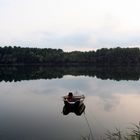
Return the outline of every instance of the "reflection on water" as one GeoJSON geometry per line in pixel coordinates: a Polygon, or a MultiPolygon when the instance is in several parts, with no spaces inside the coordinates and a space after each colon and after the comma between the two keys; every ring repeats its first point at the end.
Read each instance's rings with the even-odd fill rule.
{"type": "Polygon", "coordinates": [[[66,67],[62,66],[58,67],[36,66],[10,66],[6,67],[2,66],[0,68],[0,81],[11,81],[9,82],[16,81],[26,80],[41,79],[48,79],[61,78],[65,75],[81,76],[82,75],[86,76],[95,77],[96,76],[97,78],[105,80],[106,79],[111,79],[119,81],[120,80],[139,80],[140,76],[140,67],[102,67],[84,66],[78,66],[72,67],[68,66],[66,67]]]}
{"type": "Polygon", "coordinates": [[[91,129],[94,138],[98,139],[104,136],[106,130],[111,130],[117,127],[123,130],[123,128],[129,127],[129,124],[133,123],[137,124],[140,120],[140,108],[139,110],[140,102],[140,81],[129,81],[123,80],[119,81],[109,80],[110,79],[105,80],[97,79],[97,77],[79,76],[73,69],[73,74],[78,76],[71,76],[69,72],[67,76],[62,74],[62,78],[47,79],[46,75],[42,69],[42,74],[36,71],[27,73],[23,68],[23,75],[19,71],[19,76],[17,70],[13,71],[13,75],[9,71],[1,71],[1,77],[4,72],[4,76],[0,78],[7,81],[11,78],[11,81],[15,78],[17,82],[6,82],[4,81],[0,82],[0,139],[5,140],[47,140],[76,140],[80,139],[80,136],[85,136],[89,134],[91,129]],[[86,97],[83,104],[77,108],[70,108],[65,106],[62,100],[63,95],[69,91],[73,91],[78,92],[81,96],[83,93],[86,97]],[[26,80],[28,79],[39,79],[37,80],[26,80]],[[89,125],[85,119],[86,115],[89,125]],[[43,73],[45,75],[40,77],[43,73]],[[24,80],[25,81],[19,81],[17,80],[24,80]],[[90,124],[90,130],[88,129],[90,124]]]}
{"type": "Polygon", "coordinates": [[[81,104],[77,106],[71,105],[67,105],[65,104],[63,108],[63,113],[64,115],[68,115],[70,113],[74,113],[78,116],[82,115],[82,114],[85,110],[85,106],[83,102],[82,104],[81,104]]]}

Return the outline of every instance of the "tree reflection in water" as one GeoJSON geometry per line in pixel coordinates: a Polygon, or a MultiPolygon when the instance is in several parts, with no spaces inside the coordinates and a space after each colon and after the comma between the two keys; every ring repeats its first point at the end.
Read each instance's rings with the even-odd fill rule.
{"type": "Polygon", "coordinates": [[[116,67],[118,66],[112,67],[97,67],[86,65],[88,66],[41,66],[35,65],[33,66],[1,66],[0,69],[0,81],[10,81],[8,82],[26,80],[43,79],[48,79],[61,78],[65,75],[81,76],[82,75],[86,76],[95,77],[95,76],[100,79],[110,79],[119,81],[120,80],[139,80],[140,76],[140,67],[116,67]]]}

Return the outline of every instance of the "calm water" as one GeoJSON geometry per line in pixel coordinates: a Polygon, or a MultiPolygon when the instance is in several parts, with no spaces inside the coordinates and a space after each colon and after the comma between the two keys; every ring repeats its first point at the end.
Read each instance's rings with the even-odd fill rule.
{"type": "Polygon", "coordinates": [[[75,76],[70,75],[72,74],[66,74],[60,77],[58,75],[54,78],[45,79],[41,78],[35,78],[35,80],[30,80],[33,78],[22,78],[27,80],[23,80],[15,82],[12,79],[11,82],[5,82],[5,79],[1,80],[0,85],[0,139],[3,140],[80,140],[82,136],[87,136],[91,134],[90,129],[92,130],[93,138],[98,139],[104,137],[107,130],[111,130],[117,127],[123,130],[131,125],[132,122],[137,124],[140,120],[140,108],[139,110],[140,102],[140,82],[138,79],[137,81],[129,80],[130,81],[122,80],[118,81],[114,80],[103,80],[99,79],[95,76],[93,77],[81,75],[75,76]],[[84,94],[86,98],[85,99],[84,103],[86,107],[84,112],[78,116],[74,113],[70,113],[67,115],[63,115],[63,110],[64,104],[62,98],[62,96],[66,95],[70,91],[75,92],[75,94],[84,94]]]}

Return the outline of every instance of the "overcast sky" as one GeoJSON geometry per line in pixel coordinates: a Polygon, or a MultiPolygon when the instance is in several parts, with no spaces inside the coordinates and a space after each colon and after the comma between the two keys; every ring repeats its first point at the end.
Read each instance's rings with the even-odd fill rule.
{"type": "Polygon", "coordinates": [[[66,51],[79,50],[94,50],[105,47],[115,47],[119,46],[124,47],[140,47],[140,0],[0,0],[0,46],[11,45],[15,45],[25,47],[56,48],[60,48],[66,51]]]}

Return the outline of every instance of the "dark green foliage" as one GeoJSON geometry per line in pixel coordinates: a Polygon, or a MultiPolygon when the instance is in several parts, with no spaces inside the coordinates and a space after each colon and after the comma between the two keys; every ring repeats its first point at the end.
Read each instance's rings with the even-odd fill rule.
{"type": "Polygon", "coordinates": [[[138,48],[121,48],[117,47],[119,48],[103,49],[97,50],[95,54],[96,56],[95,55],[96,64],[99,65],[115,66],[124,66],[135,65],[139,65],[140,63],[140,49],[138,48]]]}
{"type": "Polygon", "coordinates": [[[0,47],[0,64],[7,65],[29,65],[33,64],[46,65],[81,65],[85,64],[97,66],[125,66],[140,65],[140,49],[138,48],[119,48],[121,47],[106,49],[108,48],[103,48],[96,51],[82,52],[78,51],[68,52],[63,52],[63,50],[59,49],[43,48],[45,49],[33,48],[23,48],[14,46],[14,47],[8,46],[10,47],[0,47]]]}
{"type": "Polygon", "coordinates": [[[47,64],[54,63],[52,64],[58,63],[62,63],[63,59],[63,51],[60,49],[45,49],[33,48],[29,48],[13,47],[14,48],[10,47],[3,47],[5,48],[0,48],[0,64],[10,64],[17,65],[22,64],[26,65],[31,64],[47,64]]]}

